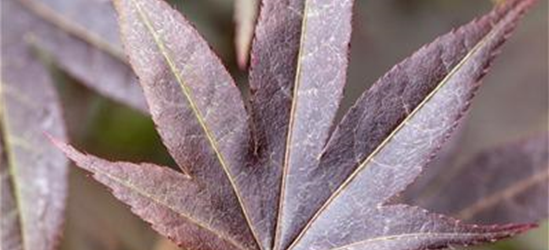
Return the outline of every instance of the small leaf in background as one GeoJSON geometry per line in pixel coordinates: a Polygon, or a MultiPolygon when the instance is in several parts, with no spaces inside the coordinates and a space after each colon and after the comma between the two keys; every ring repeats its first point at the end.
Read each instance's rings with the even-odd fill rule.
{"type": "Polygon", "coordinates": [[[111,1],[91,0],[7,0],[13,3],[10,12],[15,12],[29,20],[33,25],[27,27],[28,31],[34,33],[36,46],[45,51],[54,59],[56,64],[89,88],[103,95],[141,111],[147,113],[147,106],[134,74],[127,63],[120,42],[115,12],[111,1]]]}
{"type": "Polygon", "coordinates": [[[0,158],[0,174],[2,201],[0,208],[2,228],[0,244],[5,250],[55,250],[60,236],[64,219],[65,201],[67,193],[67,159],[49,143],[44,133],[66,140],[65,127],[56,93],[47,71],[35,56],[27,41],[32,36],[26,32],[35,24],[26,16],[20,16],[16,11],[16,2],[3,0],[1,13],[2,29],[2,63],[0,87],[0,158]]]}
{"type": "Polygon", "coordinates": [[[252,51],[250,80],[252,117],[248,118],[242,99],[231,77],[205,42],[184,18],[161,0],[116,0],[123,40],[132,65],[144,90],[151,114],[163,142],[183,173],[147,163],[112,162],[82,153],[60,141],[54,142],[82,168],[93,173],[94,178],[110,188],[116,197],[132,207],[132,211],[151,224],[155,230],[187,249],[349,249],[404,250],[440,248],[496,241],[532,229],[532,224],[480,226],[463,224],[454,219],[402,204],[390,205],[386,203],[413,181],[450,135],[468,107],[495,55],[534,0],[514,0],[464,26],[439,38],[393,68],[357,101],[330,136],[331,129],[345,83],[353,1],[299,1],[285,2],[270,0],[263,2],[252,51]]]}
{"type": "Polygon", "coordinates": [[[234,0],[234,19],[236,27],[235,36],[235,47],[237,56],[237,60],[238,66],[242,69],[246,69],[248,62],[252,41],[253,37],[254,29],[256,22],[257,16],[259,9],[259,0],[234,0]]]}
{"type": "Polygon", "coordinates": [[[538,221],[548,217],[548,199],[547,194],[549,179],[549,153],[548,144],[549,138],[547,134],[542,134],[482,152],[470,162],[459,169],[459,173],[454,176],[450,182],[445,184],[429,202],[422,205],[434,211],[453,215],[460,219],[477,223],[504,223],[538,221]]]}

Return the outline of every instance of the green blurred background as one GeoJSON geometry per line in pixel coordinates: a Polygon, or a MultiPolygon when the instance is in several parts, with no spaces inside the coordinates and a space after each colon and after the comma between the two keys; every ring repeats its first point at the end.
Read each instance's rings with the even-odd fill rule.
{"type": "MultiPolygon", "coordinates": [[[[496,61],[473,105],[465,124],[461,146],[458,150],[458,161],[464,161],[480,150],[527,135],[548,129],[548,42],[547,1],[540,1],[535,8],[520,25],[516,33],[504,47],[502,54],[496,61]]],[[[358,0],[355,7],[354,28],[348,83],[341,113],[349,107],[359,95],[386,71],[424,44],[460,25],[490,10],[492,2],[488,0],[469,1],[453,0],[382,0],[362,1],[358,0]]],[[[175,166],[162,145],[149,117],[97,95],[78,84],[66,74],[54,67],[53,72],[60,91],[71,138],[80,147],[91,153],[113,160],[145,161],[175,166]]],[[[131,213],[129,208],[113,198],[108,191],[90,178],[82,170],[72,167],[70,177],[70,191],[64,236],[61,243],[61,250],[162,250],[175,249],[173,245],[163,240],[147,225],[131,213]]],[[[234,48],[233,0],[187,0],[173,2],[174,6],[186,15],[211,44],[242,88],[246,88],[247,74],[237,69],[234,48]]],[[[480,249],[522,250],[545,250],[549,247],[547,221],[540,228],[516,239],[480,249]]]]}

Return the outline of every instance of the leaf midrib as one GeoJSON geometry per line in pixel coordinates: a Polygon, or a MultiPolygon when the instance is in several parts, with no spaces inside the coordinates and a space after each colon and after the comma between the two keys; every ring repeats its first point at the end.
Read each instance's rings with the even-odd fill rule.
{"type": "Polygon", "coordinates": [[[300,41],[296,64],[296,70],[293,89],[292,98],[291,102],[292,102],[289,118],[288,128],[285,146],[284,163],[283,161],[280,189],[280,193],[278,205],[276,226],[275,233],[275,239],[273,244],[275,249],[280,248],[280,240],[281,228],[280,226],[283,216],[282,212],[285,199],[286,181],[290,166],[291,148],[293,141],[293,133],[299,93],[299,89],[301,84],[302,70],[302,61],[305,39],[305,34],[307,27],[307,16],[309,5],[308,6],[309,0],[304,0],[303,10],[300,34],[300,41]]]}
{"type": "Polygon", "coordinates": [[[293,249],[301,239],[305,233],[322,213],[343,191],[374,158],[394,137],[409,121],[412,118],[420,111],[443,86],[460,70],[462,66],[486,44],[495,34],[499,30],[499,26],[505,18],[503,18],[492,26],[492,30],[485,35],[460,61],[448,74],[445,78],[443,78],[436,88],[432,90],[418,106],[404,119],[399,124],[375,149],[339,187],[316,212],[300,233],[295,239],[288,249],[293,249]]]}
{"type": "MultiPolygon", "coordinates": [[[[167,50],[164,43],[155,30],[149,18],[140,5],[136,0],[130,0],[130,1],[136,9],[141,20],[154,40],[160,52],[164,58],[176,80],[180,86],[185,96],[196,119],[203,130],[207,139],[213,150],[221,166],[229,181],[237,199],[243,214],[257,246],[262,250],[262,246],[253,226],[236,184],[230,172],[222,154],[218,149],[217,144],[203,118],[196,104],[193,99],[191,91],[185,83],[178,72],[179,71],[167,50]]],[[[190,173],[185,173],[191,177],[190,173]]]]}

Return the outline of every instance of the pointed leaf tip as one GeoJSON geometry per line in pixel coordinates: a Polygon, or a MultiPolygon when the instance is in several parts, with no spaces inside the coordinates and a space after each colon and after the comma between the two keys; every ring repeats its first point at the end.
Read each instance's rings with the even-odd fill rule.
{"type": "Polygon", "coordinates": [[[234,0],[234,20],[236,28],[234,41],[237,60],[237,64],[241,70],[245,70],[248,66],[248,63],[255,25],[259,8],[259,0],[234,0]]]}
{"type": "Polygon", "coordinates": [[[63,152],[67,157],[73,159],[75,155],[77,155],[79,152],[71,146],[62,140],[51,135],[47,133],[45,135],[53,145],[63,152]]]}

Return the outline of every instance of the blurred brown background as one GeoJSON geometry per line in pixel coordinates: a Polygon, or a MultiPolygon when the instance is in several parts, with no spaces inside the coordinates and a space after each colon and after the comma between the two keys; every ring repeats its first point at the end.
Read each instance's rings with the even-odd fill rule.
{"type": "MultiPolygon", "coordinates": [[[[516,33],[504,47],[502,55],[498,58],[473,104],[464,128],[462,143],[459,149],[458,161],[464,161],[480,150],[536,132],[547,130],[548,126],[548,6],[547,1],[541,0],[520,25],[516,33]]],[[[356,1],[351,59],[346,96],[343,102],[341,113],[349,107],[359,95],[386,71],[424,44],[460,25],[490,10],[493,2],[487,0],[375,0],[369,1],[356,1]]],[[[155,132],[150,119],[133,110],[99,96],[84,88],[60,70],[54,70],[61,94],[71,136],[77,144],[88,151],[113,160],[150,161],[174,166],[155,132]]],[[[101,186],[88,178],[84,172],[71,167],[68,217],[61,245],[62,250],[168,250],[174,246],[164,241],[147,225],[131,213],[129,208],[116,200],[101,186]]],[[[245,88],[247,76],[245,72],[238,70],[233,46],[233,2],[229,0],[183,0],[173,1],[174,5],[190,19],[211,44],[241,85],[245,88]]],[[[541,228],[517,239],[481,249],[522,250],[548,250],[547,221],[541,228]]]]}

